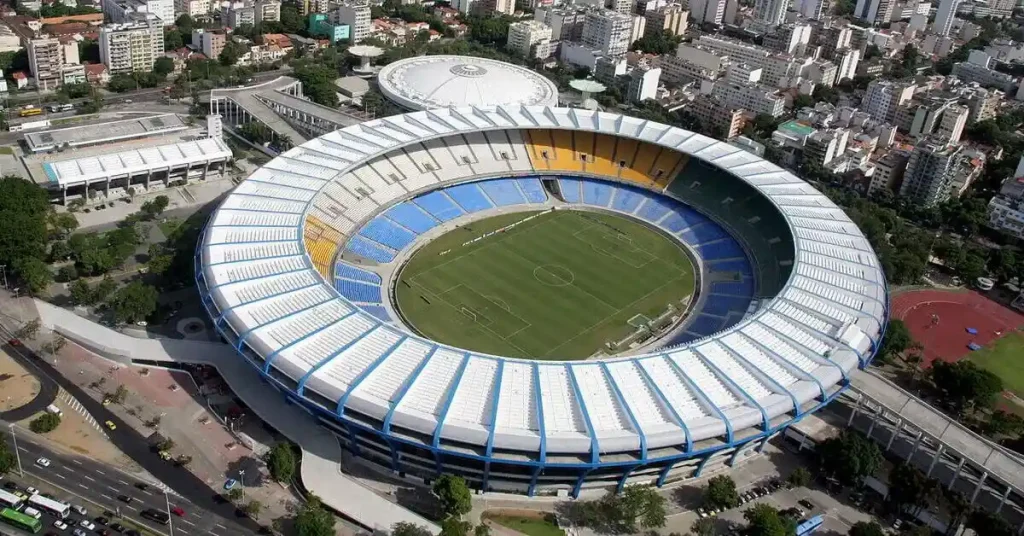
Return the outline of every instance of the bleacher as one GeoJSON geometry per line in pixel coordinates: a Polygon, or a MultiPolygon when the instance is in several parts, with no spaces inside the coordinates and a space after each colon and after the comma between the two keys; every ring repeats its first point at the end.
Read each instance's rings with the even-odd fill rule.
{"type": "Polygon", "coordinates": [[[409,202],[402,202],[385,212],[385,216],[403,227],[416,233],[421,234],[431,229],[440,223],[438,219],[432,216],[421,208],[413,203],[409,202]]]}
{"type": "Polygon", "coordinates": [[[372,220],[361,229],[358,234],[377,243],[387,246],[397,251],[402,249],[414,240],[416,233],[400,227],[394,223],[385,216],[378,216],[372,220]]]}
{"type": "Polygon", "coordinates": [[[507,206],[527,203],[515,180],[511,179],[494,179],[479,183],[480,187],[489,199],[493,202],[495,206],[507,206]]]}
{"type": "Polygon", "coordinates": [[[359,236],[355,236],[349,240],[346,246],[346,250],[350,252],[381,263],[387,263],[393,261],[397,252],[359,236]]]}
{"type": "Polygon", "coordinates": [[[491,208],[494,206],[484,195],[476,183],[462,184],[446,188],[445,191],[452,200],[467,213],[471,213],[491,208]]]}
{"type": "Polygon", "coordinates": [[[351,301],[358,303],[382,303],[381,289],[380,285],[372,285],[353,281],[345,279],[335,279],[335,287],[343,296],[351,301]]]}
{"type": "Polygon", "coordinates": [[[547,201],[547,195],[539,179],[531,177],[529,178],[522,178],[516,179],[528,202],[531,203],[543,203],[547,201]]]}
{"type": "Polygon", "coordinates": [[[418,197],[411,202],[421,208],[440,221],[445,222],[465,214],[465,211],[455,204],[453,200],[440,190],[434,191],[418,197]]]}

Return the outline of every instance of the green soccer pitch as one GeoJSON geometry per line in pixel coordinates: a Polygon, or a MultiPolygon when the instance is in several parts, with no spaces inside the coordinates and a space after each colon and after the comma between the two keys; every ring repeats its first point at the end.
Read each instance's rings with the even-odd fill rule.
{"type": "Polygon", "coordinates": [[[400,272],[395,293],[398,308],[407,323],[423,335],[446,344],[497,355],[541,359],[583,359],[601,350],[606,342],[619,339],[635,330],[627,322],[638,313],[653,318],[695,291],[694,266],[680,244],[644,223],[607,213],[561,210],[557,211],[507,214],[474,222],[441,236],[418,250],[400,272]],[[537,217],[467,245],[462,244],[532,216],[537,217]]]}

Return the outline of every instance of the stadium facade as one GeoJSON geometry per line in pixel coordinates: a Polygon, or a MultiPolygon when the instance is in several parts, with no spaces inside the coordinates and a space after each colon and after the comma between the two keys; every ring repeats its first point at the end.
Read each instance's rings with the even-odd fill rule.
{"type": "Polygon", "coordinates": [[[223,338],[260,372],[267,383],[333,431],[351,452],[402,475],[428,480],[442,473],[459,474],[480,489],[532,494],[649,482],[660,485],[743,460],[788,426],[833,400],[848,385],[847,373],[871,360],[888,320],[888,292],[880,264],[867,240],[839,207],[796,176],[752,154],[700,134],[622,115],[551,107],[503,107],[432,110],[374,120],[327,134],[280,155],[240,184],[211,217],[197,247],[196,275],[203,301],[223,338]],[[345,261],[354,257],[395,264],[425,229],[515,204],[591,207],[639,219],[677,238],[700,262],[703,298],[681,336],[660,350],[640,355],[574,362],[532,361],[481,354],[436,343],[411,332],[394,313],[387,296],[388,284],[370,267],[345,261]],[[720,300],[748,292],[748,301],[720,300]]]}

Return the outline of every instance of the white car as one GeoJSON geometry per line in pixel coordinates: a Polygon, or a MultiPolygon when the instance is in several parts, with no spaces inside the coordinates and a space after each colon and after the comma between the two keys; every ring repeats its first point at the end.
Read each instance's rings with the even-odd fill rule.
{"type": "Polygon", "coordinates": [[[65,530],[68,528],[68,524],[61,520],[55,520],[53,524],[54,527],[60,530],[65,530]]]}
{"type": "Polygon", "coordinates": [[[25,507],[22,512],[26,515],[33,517],[36,519],[40,519],[42,517],[42,513],[34,508],[30,507],[25,507]]]}
{"type": "Polygon", "coordinates": [[[80,521],[79,526],[87,530],[91,531],[95,529],[96,527],[94,523],[87,519],[84,519],[80,521]]]}
{"type": "Polygon", "coordinates": [[[39,490],[33,487],[30,486],[26,488],[26,492],[31,496],[37,495],[41,492],[39,490]]]}
{"type": "Polygon", "coordinates": [[[73,510],[78,514],[82,516],[86,516],[88,515],[88,511],[83,507],[79,505],[71,505],[72,510],[73,510]]]}
{"type": "Polygon", "coordinates": [[[36,460],[36,464],[42,467],[48,467],[51,465],[51,461],[45,457],[41,457],[36,460]]]}

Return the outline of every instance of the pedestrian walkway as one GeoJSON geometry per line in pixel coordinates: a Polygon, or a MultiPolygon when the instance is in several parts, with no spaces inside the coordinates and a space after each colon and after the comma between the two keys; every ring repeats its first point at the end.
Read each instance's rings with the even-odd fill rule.
{"type": "Polygon", "coordinates": [[[436,535],[440,528],[422,517],[378,495],[354,479],[342,473],[340,468],[341,448],[335,436],[316,423],[309,415],[280,396],[268,396],[270,389],[253,369],[230,347],[221,343],[173,339],[137,339],[112,330],[37,299],[35,303],[43,326],[100,355],[124,363],[130,363],[135,359],[154,361],[200,363],[215,367],[235,394],[259,417],[302,448],[301,479],[306,489],[320,497],[324,504],[373,531],[388,531],[395,522],[409,522],[425,526],[436,535]]]}
{"type": "Polygon", "coordinates": [[[62,389],[60,389],[58,399],[62,401],[72,410],[80,414],[87,423],[101,433],[106,438],[106,434],[103,428],[96,420],[82,405],[78,400],[69,393],[62,389]]]}

